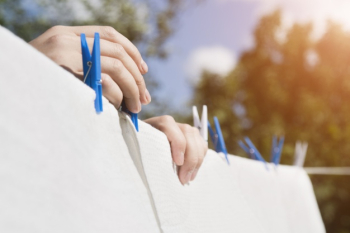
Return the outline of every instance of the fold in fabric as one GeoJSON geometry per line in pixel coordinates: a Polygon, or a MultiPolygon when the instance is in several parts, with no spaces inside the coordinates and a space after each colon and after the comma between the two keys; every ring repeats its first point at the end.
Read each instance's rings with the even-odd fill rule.
{"type": "Polygon", "coordinates": [[[173,167],[169,142],[164,134],[145,123],[139,121],[139,132],[136,132],[128,116],[118,111],[103,98],[104,112],[96,114],[94,107],[95,94],[89,87],[46,57],[5,29],[0,27],[0,93],[0,186],[0,232],[125,232],[204,233],[208,232],[281,233],[325,232],[310,180],[301,168],[280,165],[276,168],[270,164],[268,172],[263,163],[230,155],[230,167],[222,155],[209,150],[195,180],[188,185],[182,186],[173,167]]]}
{"type": "Polygon", "coordinates": [[[85,232],[104,232],[160,232],[159,228],[149,200],[148,190],[144,185],[131,158],[123,138],[117,110],[104,99],[104,112],[96,114],[94,106],[95,95],[92,89],[5,29],[0,27],[0,136],[0,232],[85,232]]]}
{"type": "Polygon", "coordinates": [[[282,232],[293,233],[325,232],[325,230],[310,181],[306,173],[300,168],[281,165],[277,167],[268,163],[269,171],[266,170],[265,165],[261,162],[230,155],[230,165],[227,164],[223,155],[209,150],[195,180],[188,185],[182,185],[172,167],[172,162],[169,144],[164,134],[144,123],[139,123],[138,143],[143,167],[159,218],[162,231],[166,233],[179,232],[255,232],[278,233],[282,232]]]}

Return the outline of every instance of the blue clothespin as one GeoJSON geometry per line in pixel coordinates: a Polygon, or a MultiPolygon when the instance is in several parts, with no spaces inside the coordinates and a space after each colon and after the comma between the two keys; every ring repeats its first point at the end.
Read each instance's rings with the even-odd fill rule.
{"type": "Polygon", "coordinates": [[[134,125],[137,132],[139,132],[138,121],[138,114],[134,113],[129,114],[131,115],[131,119],[134,125]]]}
{"type": "Polygon", "coordinates": [[[244,138],[247,145],[247,146],[243,143],[245,142],[239,141],[238,143],[245,152],[253,159],[255,159],[264,163],[267,170],[268,170],[267,164],[266,162],[260,153],[249,138],[250,137],[246,137],[244,138]]]}
{"type": "Polygon", "coordinates": [[[251,151],[249,148],[250,147],[248,147],[240,140],[239,139],[238,143],[241,148],[248,154],[250,158],[255,160],[256,159],[257,159],[254,154],[252,149],[251,151]]]}
{"type": "MultiPolygon", "coordinates": [[[[94,38],[94,43],[92,53],[92,55],[90,55],[89,47],[88,47],[85,34],[81,34],[81,44],[83,60],[84,82],[94,90],[96,94],[95,105],[96,112],[99,113],[103,111],[102,98],[101,72],[100,51],[100,42],[99,33],[95,33],[94,38]]],[[[125,112],[130,115],[132,121],[137,131],[139,131],[138,124],[138,115],[131,112],[124,106],[122,109],[125,112]]]]}
{"type": "Polygon", "coordinates": [[[131,120],[134,125],[137,132],[139,132],[138,121],[138,114],[134,113],[133,113],[127,109],[125,104],[123,101],[122,107],[122,111],[123,111],[129,115],[130,115],[131,120]]]}
{"type": "Polygon", "coordinates": [[[208,127],[210,136],[215,148],[215,151],[224,153],[227,163],[230,164],[228,159],[228,155],[225,144],[222,134],[219,122],[217,118],[218,117],[214,117],[215,133],[213,130],[208,120],[208,127]]]}
{"type": "Polygon", "coordinates": [[[89,48],[87,44],[85,34],[81,34],[81,46],[82,50],[84,78],[84,82],[94,90],[96,94],[95,102],[95,109],[97,113],[103,112],[102,97],[101,72],[100,51],[100,42],[99,33],[95,33],[94,38],[94,43],[92,52],[92,56],[90,53],[89,48]]]}
{"type": "Polygon", "coordinates": [[[276,136],[273,136],[273,140],[271,154],[271,162],[272,162],[277,166],[279,164],[282,150],[284,142],[284,137],[282,136],[279,141],[279,143],[276,136]]]}

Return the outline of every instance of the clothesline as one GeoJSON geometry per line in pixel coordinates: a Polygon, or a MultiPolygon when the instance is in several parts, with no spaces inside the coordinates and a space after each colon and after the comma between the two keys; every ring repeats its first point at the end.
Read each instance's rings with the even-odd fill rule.
{"type": "Polygon", "coordinates": [[[309,174],[327,175],[350,175],[350,167],[304,167],[304,170],[309,174]]]}

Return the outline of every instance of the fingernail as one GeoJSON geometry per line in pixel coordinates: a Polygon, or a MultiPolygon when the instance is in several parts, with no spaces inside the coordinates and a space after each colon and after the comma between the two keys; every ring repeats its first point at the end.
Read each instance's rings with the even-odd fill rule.
{"type": "Polygon", "coordinates": [[[184,162],[184,152],[180,152],[178,156],[179,156],[179,160],[178,158],[179,164],[178,165],[182,166],[184,162]]]}
{"type": "Polygon", "coordinates": [[[128,109],[133,113],[137,113],[136,114],[140,112],[141,110],[141,102],[139,101],[136,106],[135,105],[132,109],[128,109]]]}
{"type": "Polygon", "coordinates": [[[138,103],[138,111],[139,113],[142,109],[142,105],[140,101],[138,103]]]}
{"type": "Polygon", "coordinates": [[[146,90],[146,95],[147,103],[150,103],[151,101],[151,96],[147,88],[146,90]]]}
{"type": "Polygon", "coordinates": [[[147,73],[148,71],[148,67],[146,63],[142,60],[141,63],[141,68],[143,73],[147,73]]]}
{"type": "Polygon", "coordinates": [[[195,169],[193,173],[192,172],[191,181],[192,181],[196,178],[198,171],[198,169],[195,169]]]}
{"type": "Polygon", "coordinates": [[[193,171],[192,169],[191,171],[189,171],[186,175],[184,180],[184,184],[186,184],[190,181],[193,171]]]}

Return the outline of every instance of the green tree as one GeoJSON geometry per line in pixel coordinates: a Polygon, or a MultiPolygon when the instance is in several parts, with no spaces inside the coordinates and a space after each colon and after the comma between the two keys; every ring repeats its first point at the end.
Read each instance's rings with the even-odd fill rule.
{"type": "MultiPolygon", "coordinates": [[[[305,166],[350,166],[350,146],[347,142],[350,138],[350,69],[350,35],[344,31],[340,26],[330,22],[326,33],[318,40],[311,40],[312,24],[296,24],[289,29],[284,40],[279,39],[281,13],[277,11],[262,18],[254,32],[255,44],[253,48],[243,53],[236,68],[227,77],[221,78],[212,74],[204,73],[202,79],[195,88],[195,95],[194,104],[207,104],[210,116],[216,115],[219,119],[229,152],[236,154],[245,155],[236,142],[244,136],[249,136],[265,158],[269,160],[273,135],[285,135],[286,139],[281,162],[285,164],[293,164],[294,144],[298,140],[308,141],[309,145],[305,166]]],[[[314,188],[325,224],[328,232],[350,232],[350,187],[348,177],[312,176],[314,188]]]]}
{"type": "Polygon", "coordinates": [[[152,56],[166,57],[167,53],[164,43],[171,36],[174,31],[175,21],[182,6],[183,0],[167,0],[159,7],[151,1],[107,0],[94,1],[90,0],[79,0],[75,1],[61,0],[34,0],[30,1],[20,0],[0,0],[0,24],[6,27],[25,40],[30,41],[54,25],[107,25],[113,27],[134,43],[139,43],[144,46],[147,55],[152,56]]]}

